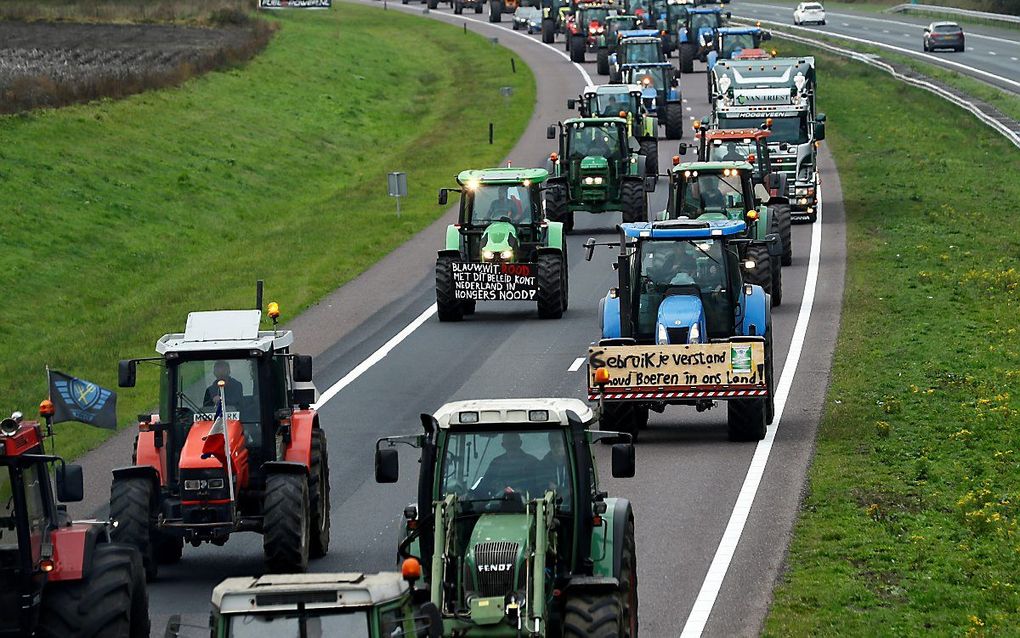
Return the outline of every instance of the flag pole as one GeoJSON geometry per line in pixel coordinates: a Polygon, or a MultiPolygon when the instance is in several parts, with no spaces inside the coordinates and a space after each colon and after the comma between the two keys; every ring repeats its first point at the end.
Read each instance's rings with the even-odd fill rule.
{"type": "MultiPolygon", "coordinates": [[[[50,440],[51,450],[52,455],[56,455],[55,439],[52,428],[52,422],[53,414],[51,413],[44,416],[46,422],[47,436],[50,440]]],[[[52,397],[51,393],[52,387],[51,371],[47,363],[46,365],[47,387],[47,400],[52,404],[52,397]]]]}
{"type": "Polygon", "coordinates": [[[224,390],[225,384],[225,380],[221,379],[216,382],[219,388],[220,402],[220,411],[223,422],[223,431],[225,450],[226,466],[229,495],[232,509],[235,504],[234,488],[232,472],[232,454],[231,445],[227,423],[227,415],[224,390]]]}

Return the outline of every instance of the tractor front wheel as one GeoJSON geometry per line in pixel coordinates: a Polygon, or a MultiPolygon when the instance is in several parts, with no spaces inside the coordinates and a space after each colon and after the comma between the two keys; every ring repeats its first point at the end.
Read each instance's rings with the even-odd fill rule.
{"type": "Polygon", "coordinates": [[[304,474],[268,474],[266,485],[266,494],[264,503],[263,534],[264,553],[267,571],[277,573],[305,572],[308,566],[311,530],[310,525],[311,519],[308,480],[304,474]]]}
{"type": "Polygon", "coordinates": [[[583,593],[568,596],[564,606],[563,633],[564,638],[618,638],[625,635],[623,631],[624,614],[619,594],[615,592],[583,593]]]}
{"type": "Polygon", "coordinates": [[[538,289],[536,295],[539,317],[545,319],[561,319],[564,309],[564,272],[565,268],[564,257],[562,253],[556,254],[547,253],[538,255],[536,279],[538,289]]]}
{"type": "Polygon", "coordinates": [[[455,1],[454,4],[453,8],[454,14],[459,15],[463,14],[463,5],[460,1],[455,1]]]}
{"type": "Polygon", "coordinates": [[[573,230],[574,222],[574,213],[567,211],[567,194],[565,185],[561,184],[553,184],[548,186],[545,192],[546,211],[548,218],[552,221],[563,223],[565,233],[569,233],[573,230]]]}
{"type": "Polygon", "coordinates": [[[547,19],[542,21],[541,36],[542,43],[553,44],[555,37],[555,24],[553,20],[547,19]]]}
{"type": "Polygon", "coordinates": [[[680,65],[682,73],[692,73],[695,54],[695,49],[693,45],[686,43],[680,45],[680,65]]]}
{"type": "Polygon", "coordinates": [[[497,23],[501,22],[501,18],[503,11],[503,4],[501,0],[489,0],[489,23],[497,23]]]}
{"type": "Polygon", "coordinates": [[[607,48],[600,48],[597,53],[597,71],[598,75],[609,75],[610,70],[609,63],[609,54],[607,48]]]}
{"type": "Polygon", "coordinates": [[[619,579],[623,616],[621,638],[636,638],[638,634],[638,583],[634,521],[628,520],[624,532],[619,579]]]}
{"type": "Polygon", "coordinates": [[[571,61],[575,63],[584,63],[587,46],[584,36],[580,35],[572,35],[570,39],[569,49],[571,61]]]}
{"type": "Polygon", "coordinates": [[[312,536],[309,553],[312,558],[320,558],[327,553],[330,540],[330,491],[327,441],[325,433],[322,429],[314,429],[312,433],[311,446],[311,466],[309,470],[309,487],[312,536]]]}
{"type": "Polygon", "coordinates": [[[647,198],[643,183],[638,181],[625,181],[621,188],[621,202],[623,210],[623,221],[627,223],[642,222],[647,221],[647,198]]]}
{"type": "Polygon", "coordinates": [[[667,139],[682,139],[684,128],[684,116],[682,103],[671,102],[664,105],[665,134],[667,139]]]}
{"type": "Polygon", "coordinates": [[[152,529],[155,517],[152,505],[154,501],[154,485],[149,478],[115,478],[111,486],[110,515],[116,523],[111,532],[112,542],[133,546],[139,551],[147,579],[155,580],[158,570],[158,563],[152,529]]]}
{"type": "Polygon", "coordinates": [[[748,283],[759,285],[764,289],[766,293],[772,294],[773,277],[772,272],[772,262],[766,247],[760,244],[753,244],[748,246],[744,254],[743,259],[753,261],[755,265],[753,269],[744,271],[744,280],[748,283]]]}
{"type": "Polygon", "coordinates": [[[111,543],[100,543],[93,549],[90,565],[83,565],[84,577],[78,580],[50,582],[43,589],[36,635],[45,638],[148,638],[150,629],[143,569],[136,550],[126,545],[111,543]]]}
{"type": "MultiPolygon", "coordinates": [[[[774,257],[770,256],[772,274],[771,301],[771,306],[776,307],[780,306],[782,302],[783,291],[782,284],[782,255],[774,257]]],[[[770,234],[781,234],[778,225],[778,220],[774,217],[770,215],[770,234]]]]}
{"type": "Polygon", "coordinates": [[[774,386],[774,365],[771,322],[770,314],[767,319],[769,324],[766,329],[765,340],[765,363],[766,385],[768,392],[768,397],[766,403],[766,424],[770,425],[773,423],[775,411],[774,400],[775,387],[774,386]]]}
{"type": "Polygon", "coordinates": [[[455,298],[455,286],[453,276],[453,265],[454,259],[450,257],[440,257],[436,264],[436,294],[438,315],[440,322],[463,320],[463,305],[455,298]]]}
{"type": "Polygon", "coordinates": [[[640,141],[640,153],[645,156],[645,174],[648,176],[658,176],[658,144],[656,139],[644,139],[640,141]]]}

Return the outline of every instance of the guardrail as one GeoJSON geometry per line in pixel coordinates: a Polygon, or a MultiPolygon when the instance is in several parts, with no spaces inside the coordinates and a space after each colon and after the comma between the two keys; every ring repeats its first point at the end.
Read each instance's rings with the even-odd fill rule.
{"type": "Polygon", "coordinates": [[[906,12],[912,10],[933,13],[943,13],[981,19],[985,20],[1007,22],[1020,25],[1020,16],[1005,14],[1001,14],[936,5],[931,5],[904,3],[889,8],[884,11],[894,13],[906,12]]]}
{"type": "Polygon", "coordinates": [[[826,42],[786,32],[778,31],[770,27],[771,34],[793,41],[817,47],[871,66],[887,72],[895,78],[906,83],[933,93],[971,113],[978,119],[1002,135],[1016,147],[1020,149],[1020,123],[1004,114],[993,106],[971,97],[959,90],[939,82],[921,74],[904,65],[898,65],[883,61],[879,55],[862,53],[830,44],[826,42]]]}

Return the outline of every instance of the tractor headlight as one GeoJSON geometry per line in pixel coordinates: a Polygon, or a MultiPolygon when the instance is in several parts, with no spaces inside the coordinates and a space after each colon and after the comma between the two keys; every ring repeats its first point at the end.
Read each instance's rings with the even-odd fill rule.
{"type": "Polygon", "coordinates": [[[594,179],[594,183],[597,185],[601,185],[603,182],[604,181],[602,177],[595,177],[594,179]]]}
{"type": "Polygon", "coordinates": [[[668,336],[666,328],[663,324],[659,323],[657,326],[657,335],[656,344],[668,344],[668,336]]]}
{"type": "Polygon", "coordinates": [[[505,260],[508,260],[513,258],[513,251],[510,249],[506,249],[508,250],[504,250],[500,253],[500,257],[505,260]]]}
{"type": "Polygon", "coordinates": [[[481,255],[483,260],[492,260],[494,256],[494,252],[487,250],[483,250],[481,255]]]}
{"type": "Polygon", "coordinates": [[[744,265],[745,269],[750,271],[754,269],[756,265],[756,261],[748,259],[750,260],[748,260],[744,261],[744,265]]]}
{"type": "Polygon", "coordinates": [[[701,343],[700,328],[700,324],[696,323],[691,326],[688,336],[688,343],[692,344],[696,344],[701,343]]]}

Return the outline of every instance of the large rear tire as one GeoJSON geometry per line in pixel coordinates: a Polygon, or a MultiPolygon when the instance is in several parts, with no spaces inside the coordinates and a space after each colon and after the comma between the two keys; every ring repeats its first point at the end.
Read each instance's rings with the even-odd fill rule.
{"type": "Polygon", "coordinates": [[[328,551],[330,539],[330,491],[328,454],[326,434],[322,429],[313,429],[311,444],[311,465],[309,473],[309,491],[312,533],[309,552],[311,558],[319,558],[325,555],[328,551]]]}
{"type": "Polygon", "coordinates": [[[667,139],[682,139],[684,128],[684,116],[682,104],[678,103],[667,103],[664,107],[665,134],[667,139]]]}
{"type": "Polygon", "coordinates": [[[575,63],[585,63],[585,56],[587,47],[584,36],[580,35],[572,35],[570,38],[570,43],[569,48],[571,61],[575,63]]]}
{"type": "Polygon", "coordinates": [[[600,48],[597,53],[597,71],[598,75],[609,75],[610,70],[609,61],[609,53],[607,48],[600,48]]]}
{"type": "Polygon", "coordinates": [[[158,562],[155,547],[153,529],[155,521],[155,513],[153,505],[155,499],[153,483],[149,478],[114,478],[111,488],[110,515],[116,524],[111,531],[111,540],[116,543],[121,543],[136,548],[141,556],[147,580],[154,580],[158,572],[158,562]]]}
{"type": "Polygon", "coordinates": [[[695,54],[694,46],[685,43],[680,45],[680,65],[682,73],[693,73],[693,65],[695,54]]]}
{"type": "Polygon", "coordinates": [[[638,582],[635,533],[633,520],[629,520],[625,526],[619,578],[623,617],[622,622],[622,631],[619,635],[625,638],[636,638],[638,634],[639,617],[638,612],[638,582]]]}
{"type": "Polygon", "coordinates": [[[645,174],[648,176],[655,176],[657,179],[658,171],[658,144],[656,139],[644,139],[640,141],[640,153],[645,156],[645,174]]]}
{"type": "Polygon", "coordinates": [[[539,317],[543,319],[561,319],[564,309],[564,270],[566,266],[563,254],[544,253],[538,256],[536,267],[537,268],[536,279],[538,289],[536,295],[539,317]]]}
{"type": "MultiPolygon", "coordinates": [[[[599,431],[620,432],[629,434],[636,443],[639,433],[647,425],[648,415],[648,409],[628,402],[603,402],[602,411],[599,417],[599,431]]],[[[602,440],[607,443],[612,442],[607,439],[602,440]]]]}
{"type": "Polygon", "coordinates": [[[546,214],[551,221],[559,222],[564,224],[564,232],[568,233],[573,230],[574,222],[574,213],[567,210],[567,193],[565,184],[556,184],[548,185],[545,192],[546,214]]]}
{"type": "Polygon", "coordinates": [[[501,0],[489,0],[489,23],[500,23],[503,10],[503,4],[501,0]]]}
{"type": "MultiPolygon", "coordinates": [[[[772,274],[771,303],[771,307],[777,307],[781,305],[783,293],[782,282],[782,255],[770,257],[772,274]]],[[[770,234],[780,234],[777,217],[770,216],[770,234]]]]}
{"type": "Polygon", "coordinates": [[[773,423],[775,411],[774,400],[775,389],[774,384],[774,365],[771,322],[770,312],[767,319],[769,324],[766,329],[765,340],[765,356],[766,378],[766,386],[768,390],[768,397],[766,403],[766,424],[770,425],[773,423]]]}
{"type": "Polygon", "coordinates": [[[119,544],[102,543],[94,547],[91,563],[81,580],[50,582],[43,589],[36,635],[45,638],[148,638],[150,626],[142,566],[135,548],[119,544]]]}
{"type": "Polygon", "coordinates": [[[553,20],[545,19],[542,23],[541,39],[543,43],[552,44],[555,39],[555,23],[553,20]]]}
{"type": "Polygon", "coordinates": [[[454,321],[459,321],[463,319],[463,306],[455,296],[455,287],[453,277],[453,258],[444,256],[438,259],[436,265],[436,288],[437,310],[438,317],[441,322],[454,321]]]}
{"type": "Polygon", "coordinates": [[[621,187],[621,205],[623,209],[623,221],[626,223],[643,222],[648,220],[647,198],[643,183],[636,181],[625,181],[621,187]]]}
{"type": "Polygon", "coordinates": [[[264,507],[263,532],[264,555],[267,570],[276,573],[306,572],[308,565],[311,533],[308,479],[304,474],[279,474],[268,474],[264,507]]]}
{"type": "Polygon", "coordinates": [[[767,399],[745,399],[743,400],[729,400],[727,407],[727,415],[728,437],[730,441],[738,442],[757,441],[765,438],[767,426],[767,399]]]}
{"type": "Polygon", "coordinates": [[[564,605],[563,634],[564,638],[618,638],[623,635],[623,621],[624,615],[619,594],[615,592],[590,593],[582,592],[568,597],[564,605]]]}
{"type": "Polygon", "coordinates": [[[781,266],[790,266],[792,263],[793,252],[792,247],[792,230],[791,209],[788,204],[779,204],[769,212],[776,217],[778,232],[782,241],[783,251],[781,261],[781,266]]]}

